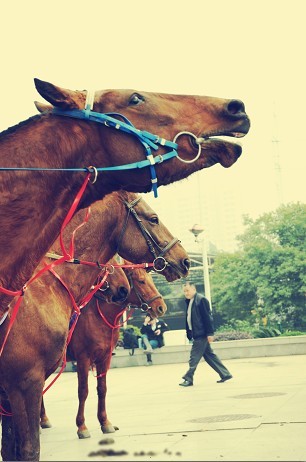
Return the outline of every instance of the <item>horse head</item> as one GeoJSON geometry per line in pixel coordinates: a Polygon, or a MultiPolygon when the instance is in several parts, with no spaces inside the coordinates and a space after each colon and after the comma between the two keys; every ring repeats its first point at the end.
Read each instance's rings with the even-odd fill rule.
{"type": "MultiPolygon", "coordinates": [[[[99,299],[104,300],[108,303],[116,303],[121,304],[126,301],[130,293],[130,284],[128,279],[124,271],[119,267],[115,267],[118,263],[116,257],[109,260],[105,268],[108,272],[107,278],[105,279],[104,283],[96,293],[95,297],[99,299]]],[[[103,272],[99,277],[102,278],[103,276],[103,272]]]]}
{"type": "MultiPolygon", "coordinates": [[[[158,272],[164,275],[168,281],[173,281],[181,277],[187,277],[190,265],[189,256],[178,239],[173,236],[167,228],[160,220],[155,211],[145,202],[141,196],[123,191],[119,191],[107,196],[102,202],[104,209],[103,217],[109,216],[114,213],[114,219],[117,223],[117,227],[108,241],[110,246],[116,245],[116,252],[123,258],[133,262],[153,262],[153,269],[158,272]],[[121,206],[121,216],[119,217],[119,212],[121,206]]],[[[92,212],[95,210],[92,206],[92,212]]]]}
{"type": "MultiPolygon", "coordinates": [[[[139,308],[152,318],[159,317],[165,314],[167,310],[167,306],[162,296],[158,291],[155,285],[151,274],[142,268],[125,268],[124,271],[126,274],[130,283],[131,291],[127,301],[130,306],[134,308],[139,308]]],[[[126,260],[125,263],[129,263],[126,260]]]]}
{"type": "MultiPolygon", "coordinates": [[[[85,118],[86,122],[73,119],[71,129],[75,133],[80,130],[80,123],[85,131],[89,132],[89,123],[91,127],[90,139],[97,154],[102,143],[104,157],[109,159],[110,165],[117,166],[122,163],[123,153],[126,163],[143,160],[146,148],[141,141],[143,136],[150,145],[149,152],[156,160],[175,148],[178,154],[165,163],[155,165],[159,185],[165,185],[181,179],[200,169],[207,168],[219,163],[224,167],[231,167],[242,154],[242,146],[224,139],[224,137],[241,138],[249,132],[250,122],[243,103],[236,99],[225,99],[206,96],[166,94],[132,90],[102,90],[94,92],[90,101],[88,91],[74,91],[62,88],[51,83],[35,79],[35,86],[40,95],[53,106],[51,117],[65,115],[69,117],[85,118]],[[104,119],[98,124],[100,114],[110,116],[119,122],[112,126],[104,119]],[[123,122],[132,128],[126,131],[119,125],[123,122]]],[[[108,172],[107,181],[116,189],[120,186],[127,190],[135,192],[148,192],[152,186],[148,180],[148,175],[142,175],[136,170],[116,170],[108,172]]],[[[93,147],[88,144],[81,148],[85,152],[93,147]]]]}

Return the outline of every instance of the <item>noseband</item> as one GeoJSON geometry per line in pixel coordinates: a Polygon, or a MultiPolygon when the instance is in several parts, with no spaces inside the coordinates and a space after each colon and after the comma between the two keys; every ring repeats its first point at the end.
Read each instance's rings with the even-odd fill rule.
{"type": "Polygon", "coordinates": [[[140,196],[131,202],[123,201],[127,209],[127,216],[119,238],[116,252],[120,254],[120,248],[123,237],[127,228],[128,221],[131,214],[134,218],[147,244],[150,251],[154,257],[153,264],[153,269],[157,272],[162,272],[168,265],[173,266],[173,264],[168,262],[164,257],[164,256],[176,243],[180,242],[178,238],[174,238],[163,248],[157,243],[151,234],[144,225],[142,221],[138,215],[134,207],[143,197],[140,196]],[[156,248],[159,252],[157,254],[156,248]]]}

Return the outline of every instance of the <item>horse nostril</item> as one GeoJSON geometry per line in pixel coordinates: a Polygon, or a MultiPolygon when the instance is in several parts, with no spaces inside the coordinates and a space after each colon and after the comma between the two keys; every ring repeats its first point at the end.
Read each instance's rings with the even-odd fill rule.
{"type": "Polygon", "coordinates": [[[158,306],[157,309],[157,311],[159,315],[163,315],[166,311],[167,310],[162,307],[163,306],[158,306]]]}
{"type": "Polygon", "coordinates": [[[190,260],[187,258],[183,260],[183,267],[187,270],[185,271],[189,271],[191,264],[190,260]]]}
{"type": "Polygon", "coordinates": [[[229,113],[234,115],[238,114],[239,115],[243,113],[245,113],[245,107],[242,101],[238,100],[231,100],[228,104],[226,109],[229,113]]]}
{"type": "Polygon", "coordinates": [[[118,295],[120,298],[121,299],[125,299],[128,295],[128,289],[124,286],[120,286],[118,290],[118,295]]]}

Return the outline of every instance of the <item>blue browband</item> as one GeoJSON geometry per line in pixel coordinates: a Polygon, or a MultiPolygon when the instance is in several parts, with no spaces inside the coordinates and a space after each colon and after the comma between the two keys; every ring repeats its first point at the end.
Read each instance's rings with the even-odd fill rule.
{"type": "Polygon", "coordinates": [[[91,110],[88,107],[83,110],[64,110],[57,108],[53,108],[52,113],[56,115],[64,116],[86,120],[101,123],[108,127],[117,129],[137,137],[145,149],[146,159],[142,161],[111,167],[99,167],[95,169],[98,171],[109,171],[124,170],[148,167],[150,168],[152,189],[154,193],[154,197],[158,197],[157,188],[157,178],[154,165],[178,156],[176,143],[166,140],[149,132],[136,129],[132,123],[124,116],[118,113],[98,113],[91,110]],[[152,153],[152,149],[156,151],[158,150],[160,146],[170,147],[172,150],[164,154],[153,157],[152,153]],[[114,118],[115,116],[120,117],[124,121],[114,118]]]}

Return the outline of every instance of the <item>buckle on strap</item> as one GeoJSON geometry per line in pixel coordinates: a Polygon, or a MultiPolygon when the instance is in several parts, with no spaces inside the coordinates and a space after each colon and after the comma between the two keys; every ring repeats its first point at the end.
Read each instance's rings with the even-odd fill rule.
{"type": "Polygon", "coordinates": [[[156,165],[155,164],[155,160],[152,154],[149,154],[147,157],[147,158],[152,166],[156,165]]]}

